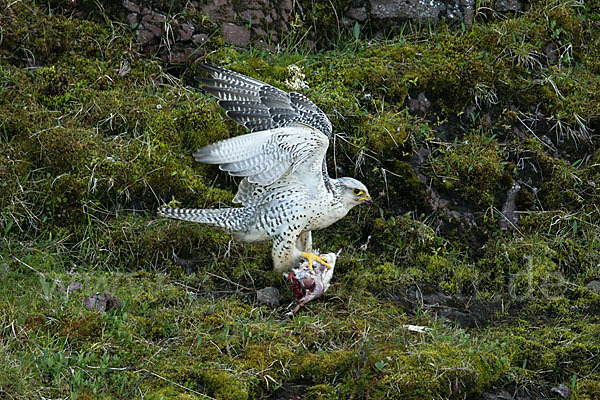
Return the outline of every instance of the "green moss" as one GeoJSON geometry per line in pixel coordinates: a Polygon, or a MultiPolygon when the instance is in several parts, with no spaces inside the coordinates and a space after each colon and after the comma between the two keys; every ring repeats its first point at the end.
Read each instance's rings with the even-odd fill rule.
{"type": "Polygon", "coordinates": [[[442,189],[459,192],[466,200],[470,201],[483,208],[493,205],[499,206],[499,196],[507,191],[512,185],[512,179],[506,171],[507,163],[503,160],[502,151],[495,140],[481,135],[469,135],[461,145],[451,146],[440,149],[441,154],[433,159],[431,165],[431,171],[437,186],[442,189]]]}
{"type": "Polygon", "coordinates": [[[60,333],[62,336],[84,340],[92,340],[101,336],[102,328],[98,314],[86,315],[85,314],[66,322],[60,333]]]}
{"type": "Polygon", "coordinates": [[[300,6],[302,11],[296,17],[296,24],[301,24],[295,35],[299,36],[310,33],[313,39],[319,47],[333,47],[331,46],[337,44],[346,36],[345,27],[341,22],[339,17],[343,12],[344,1],[336,0],[330,2],[318,2],[302,1],[300,6]]]}
{"type": "Polygon", "coordinates": [[[54,109],[62,107],[70,100],[71,95],[68,91],[68,78],[66,74],[58,72],[54,66],[38,70],[38,83],[39,99],[42,104],[49,108],[54,109]]]}
{"type": "Polygon", "coordinates": [[[4,35],[0,50],[1,55],[16,64],[35,65],[52,63],[62,59],[86,57],[97,58],[105,57],[110,58],[119,53],[121,47],[125,41],[123,37],[112,37],[114,32],[110,28],[85,20],[72,19],[60,14],[47,14],[37,7],[30,7],[22,2],[12,3],[3,9],[2,24],[4,28],[4,35]]]}
{"type": "Polygon", "coordinates": [[[585,400],[589,400],[593,399],[596,394],[600,392],[600,381],[592,379],[578,379],[576,382],[576,387],[573,393],[574,398],[585,400]]]}
{"type": "Polygon", "coordinates": [[[565,328],[558,327],[526,328],[517,329],[511,339],[511,345],[515,351],[513,363],[529,371],[542,370],[551,377],[560,381],[569,381],[572,377],[573,368],[585,375],[586,368],[583,355],[591,347],[595,347],[594,336],[598,330],[586,328],[583,324],[574,322],[571,327],[565,328]],[[568,363],[573,367],[567,367],[568,363]]]}
{"type": "Polygon", "coordinates": [[[382,113],[382,114],[370,119],[366,124],[365,127],[367,142],[370,148],[379,153],[383,153],[385,149],[388,151],[403,144],[407,140],[408,136],[405,126],[404,120],[397,114],[387,113],[382,113]]]}
{"type": "Polygon", "coordinates": [[[231,400],[244,400],[248,399],[248,390],[243,381],[238,380],[237,378],[230,373],[223,371],[207,371],[202,373],[201,380],[202,385],[208,389],[216,399],[231,400]]]}
{"type": "Polygon", "coordinates": [[[308,398],[316,400],[324,400],[329,399],[331,395],[333,395],[334,390],[332,386],[324,384],[315,385],[307,388],[305,396],[308,398]]]}
{"type": "Polygon", "coordinates": [[[150,395],[149,399],[155,399],[176,400],[193,400],[197,399],[198,395],[191,393],[183,393],[173,388],[162,388],[154,391],[154,393],[150,395]]]}
{"type": "Polygon", "coordinates": [[[333,377],[337,374],[344,374],[351,366],[353,360],[354,354],[348,351],[341,350],[327,353],[321,352],[299,354],[296,364],[290,368],[290,373],[293,380],[306,380],[317,383],[322,382],[329,377],[333,377]]]}

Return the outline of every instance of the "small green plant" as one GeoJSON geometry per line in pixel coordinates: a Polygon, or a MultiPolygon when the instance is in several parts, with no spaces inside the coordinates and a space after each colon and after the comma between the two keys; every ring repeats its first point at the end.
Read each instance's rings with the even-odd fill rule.
{"type": "Polygon", "coordinates": [[[375,362],[374,366],[378,372],[382,373],[382,374],[387,372],[387,369],[388,363],[383,360],[378,360],[380,361],[375,362]]]}

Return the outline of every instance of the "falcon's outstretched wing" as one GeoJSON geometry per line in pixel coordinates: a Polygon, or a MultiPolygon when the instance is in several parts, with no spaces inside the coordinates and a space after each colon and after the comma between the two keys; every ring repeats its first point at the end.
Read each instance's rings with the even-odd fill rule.
{"type": "Polygon", "coordinates": [[[281,179],[289,178],[281,184],[302,184],[310,194],[324,189],[324,177],[321,172],[321,168],[329,143],[328,137],[320,131],[297,122],[285,127],[251,133],[218,142],[201,148],[194,154],[194,158],[198,161],[211,164],[219,164],[221,170],[228,171],[231,175],[246,177],[249,183],[265,186],[271,185],[281,179]]]}
{"type": "Polygon", "coordinates": [[[299,122],[315,128],[322,132],[329,138],[332,133],[332,125],[325,113],[304,95],[295,92],[289,93],[260,81],[246,76],[239,73],[208,64],[201,64],[200,68],[209,73],[213,78],[195,78],[203,84],[203,89],[215,96],[218,100],[218,104],[225,109],[228,117],[253,132],[288,126],[292,123],[299,122]]]}

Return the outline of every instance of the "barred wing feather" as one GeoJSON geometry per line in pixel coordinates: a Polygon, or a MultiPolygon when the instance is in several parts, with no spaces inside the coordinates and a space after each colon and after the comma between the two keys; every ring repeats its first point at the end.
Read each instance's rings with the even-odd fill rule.
{"type": "Polygon", "coordinates": [[[246,177],[246,184],[257,184],[263,186],[271,185],[287,176],[286,182],[298,182],[305,186],[309,192],[321,188],[324,184],[321,168],[327,149],[329,140],[323,133],[310,127],[298,124],[293,124],[286,127],[246,134],[209,145],[200,149],[194,154],[194,158],[198,161],[211,164],[219,164],[220,168],[235,176],[246,177]]]}
{"type": "Polygon", "coordinates": [[[289,93],[260,81],[230,70],[202,63],[199,67],[211,74],[211,78],[195,78],[203,84],[203,89],[217,98],[220,106],[225,109],[228,117],[253,132],[287,126],[295,122],[303,123],[321,131],[329,138],[332,132],[332,125],[325,113],[306,97],[299,93],[289,93]]]}

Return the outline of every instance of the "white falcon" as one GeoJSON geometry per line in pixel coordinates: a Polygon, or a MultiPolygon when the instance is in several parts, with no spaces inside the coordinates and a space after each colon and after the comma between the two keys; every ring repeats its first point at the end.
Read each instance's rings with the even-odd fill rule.
{"type": "Polygon", "coordinates": [[[325,157],[332,131],[331,123],[323,111],[302,94],[286,92],[245,75],[214,66],[204,64],[200,67],[209,73],[212,78],[198,78],[203,85],[203,89],[215,96],[229,118],[249,129],[251,133],[218,142],[199,149],[193,156],[197,161],[219,165],[221,170],[243,178],[233,202],[241,203],[241,207],[214,209],[184,209],[160,208],[158,214],[166,217],[202,223],[220,228],[242,241],[250,242],[268,240],[273,240],[272,254],[275,271],[286,271],[296,266],[301,258],[306,258],[311,266],[314,260],[328,266],[326,261],[313,252],[311,231],[327,227],[345,216],[355,205],[373,202],[365,185],[350,177],[334,179],[328,176],[325,157]]]}

